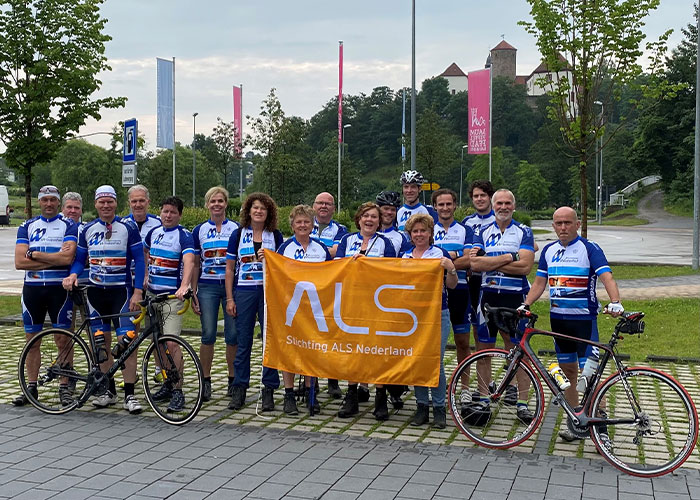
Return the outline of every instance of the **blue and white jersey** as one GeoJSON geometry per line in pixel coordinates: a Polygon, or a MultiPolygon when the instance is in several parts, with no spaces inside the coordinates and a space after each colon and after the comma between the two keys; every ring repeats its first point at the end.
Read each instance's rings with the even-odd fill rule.
{"type": "MultiPolygon", "coordinates": [[[[368,241],[366,257],[396,257],[397,255],[394,249],[393,242],[378,232],[368,241]]],[[[359,253],[363,242],[363,237],[358,231],[344,236],[340,243],[336,254],[336,258],[351,257],[359,253]]]]}
{"type": "Polygon", "coordinates": [[[213,221],[209,220],[196,226],[192,232],[195,251],[198,255],[200,259],[200,271],[199,282],[204,283],[219,284],[223,283],[225,279],[226,261],[226,253],[230,237],[233,232],[241,226],[237,222],[226,219],[221,224],[221,231],[217,232],[217,226],[213,221]]]}
{"type": "Polygon", "coordinates": [[[597,277],[606,272],[612,272],[604,253],[598,245],[579,236],[566,246],[557,241],[548,244],[542,250],[537,271],[537,275],[548,279],[550,298],[550,313],[551,317],[562,319],[577,319],[581,320],[594,319],[601,309],[596,293],[597,277]]]}
{"type": "Polygon", "coordinates": [[[106,223],[99,218],[87,224],[81,233],[78,242],[75,260],[69,271],[80,276],[87,263],[89,267],[89,278],[91,283],[104,287],[132,285],[130,269],[132,260],[135,264],[135,277],[134,284],[135,288],[142,288],[145,275],[145,269],[142,240],[136,226],[130,221],[126,221],[117,216],[111,223],[111,234],[106,223]]]}
{"type": "Polygon", "coordinates": [[[314,218],[314,226],[310,234],[311,237],[320,240],[327,248],[331,248],[339,243],[344,235],[348,234],[347,228],[343,225],[332,219],[327,226],[319,233],[319,224],[316,218],[314,218]]]}
{"type": "Polygon", "coordinates": [[[293,235],[292,237],[288,239],[278,248],[277,253],[294,260],[308,262],[321,262],[333,260],[326,246],[319,240],[311,238],[305,250],[293,235]]]}
{"type": "Polygon", "coordinates": [[[390,240],[394,246],[395,252],[397,256],[404,252],[408,251],[412,246],[410,242],[403,232],[400,232],[395,226],[391,226],[393,227],[387,229],[378,231],[384,236],[390,240]]]}
{"type": "MultiPolygon", "coordinates": [[[[463,219],[462,224],[472,229],[474,236],[478,233],[482,227],[485,227],[495,222],[495,214],[492,209],[487,215],[481,215],[477,212],[468,216],[463,219]]],[[[472,271],[471,274],[474,276],[481,276],[481,272],[472,271]]]]}
{"type": "MultiPolygon", "coordinates": [[[[234,286],[251,287],[263,285],[263,263],[257,259],[253,239],[253,231],[251,227],[243,228],[242,227],[237,229],[232,233],[228,243],[226,256],[227,260],[236,260],[236,275],[234,281],[234,286]]],[[[272,251],[276,251],[283,242],[284,239],[282,234],[278,229],[273,232],[264,230],[262,234],[262,243],[261,248],[272,251]]]]}
{"type": "MultiPolygon", "coordinates": [[[[517,252],[522,249],[534,252],[534,238],[531,229],[525,225],[513,220],[502,234],[496,222],[480,229],[479,233],[474,235],[473,246],[484,250],[487,257],[491,257],[509,253],[517,252]]],[[[530,286],[525,275],[511,275],[495,270],[482,273],[482,282],[481,289],[486,291],[502,293],[528,293],[530,286]]]]}
{"type": "Polygon", "coordinates": [[[436,224],[438,220],[438,215],[436,211],[433,207],[429,207],[420,203],[412,206],[405,204],[400,207],[397,212],[397,222],[399,231],[405,232],[405,225],[409,218],[414,215],[423,213],[431,216],[436,224]]]}
{"type": "Polygon", "coordinates": [[[133,222],[136,226],[139,231],[142,241],[144,241],[149,232],[157,227],[161,226],[161,222],[160,218],[155,215],[151,214],[147,214],[144,222],[140,223],[135,220],[133,214],[129,214],[123,219],[133,222]]]}
{"type": "MultiPolygon", "coordinates": [[[[444,228],[439,222],[434,225],[434,245],[449,252],[457,252],[458,258],[469,252],[472,247],[473,236],[473,232],[471,228],[454,220],[448,228],[444,228]]],[[[467,270],[458,270],[458,283],[457,288],[468,288],[467,274],[467,270]]]]}
{"type": "Polygon", "coordinates": [[[144,241],[144,246],[149,253],[148,272],[148,289],[155,293],[175,293],[181,284],[183,269],[183,257],[187,254],[195,254],[192,234],[186,229],[179,225],[172,228],[166,228],[162,225],[149,232],[144,241]]]}
{"type": "MultiPolygon", "coordinates": [[[[78,277],[78,285],[86,285],[90,283],[89,276],[89,267],[85,267],[81,273],[78,277]]],[[[87,222],[81,222],[78,226],[78,238],[80,235],[88,224],[87,222]]]]}
{"type": "MultiPolygon", "coordinates": [[[[419,257],[422,259],[440,259],[443,257],[451,258],[446,250],[441,248],[434,245],[432,245],[419,257]]],[[[442,299],[442,309],[444,310],[448,308],[448,303],[447,292],[445,284],[443,278],[442,299]]],[[[402,254],[402,258],[416,258],[413,256],[414,246],[408,251],[402,254]]]]}
{"type": "MultiPolygon", "coordinates": [[[[64,242],[77,242],[77,232],[78,226],[71,220],[57,215],[50,219],[39,216],[27,220],[18,227],[16,243],[28,245],[29,250],[50,253],[58,253],[61,249],[64,242]]],[[[38,286],[55,285],[61,285],[63,278],[68,276],[70,266],[54,266],[44,270],[26,270],[24,281],[26,285],[38,286]]]]}

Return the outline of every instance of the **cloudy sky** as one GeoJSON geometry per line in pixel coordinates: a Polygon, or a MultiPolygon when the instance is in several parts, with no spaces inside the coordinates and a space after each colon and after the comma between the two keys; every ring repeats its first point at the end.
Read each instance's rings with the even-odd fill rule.
{"type": "MultiPolygon", "coordinates": [[[[145,135],[148,149],[155,149],[156,111],[156,57],[176,58],[176,140],[188,144],[192,139],[193,113],[197,111],[197,133],[210,134],[218,116],[232,121],[232,84],[244,84],[244,114],[255,115],[271,87],[276,87],[285,113],[309,118],[338,92],[338,40],[344,40],[344,94],[370,93],[375,86],[386,85],[395,89],[411,84],[411,2],[407,0],[357,0],[344,2],[300,0],[293,1],[271,0],[244,1],[236,0],[109,0],[103,7],[103,14],[109,21],[105,30],[113,37],[106,50],[113,71],[102,76],[102,93],[129,97],[125,108],[105,111],[100,122],[90,121],[79,133],[84,134],[110,130],[117,121],[132,117],[139,119],[139,131],[145,135]]],[[[416,8],[416,76],[418,88],[423,79],[439,74],[454,61],[465,71],[482,67],[490,49],[503,38],[517,48],[517,74],[529,74],[537,65],[539,60],[534,41],[517,23],[530,17],[526,0],[448,0],[434,1],[418,0],[416,8]]],[[[662,0],[661,6],[648,21],[646,31],[654,39],[669,27],[674,29],[671,46],[675,46],[682,37],[680,28],[692,21],[692,1],[662,0]]],[[[97,135],[89,140],[106,146],[106,137],[97,135]]]]}

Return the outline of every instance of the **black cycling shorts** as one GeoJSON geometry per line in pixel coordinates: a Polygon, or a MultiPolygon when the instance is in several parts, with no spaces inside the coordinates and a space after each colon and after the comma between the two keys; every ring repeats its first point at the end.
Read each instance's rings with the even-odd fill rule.
{"type": "MultiPolygon", "coordinates": [[[[517,309],[524,301],[526,294],[520,293],[499,293],[483,291],[481,295],[481,299],[480,303],[481,307],[485,304],[495,307],[503,307],[517,309]]],[[[483,343],[495,343],[499,329],[493,320],[490,315],[486,315],[482,309],[482,314],[485,321],[477,329],[477,336],[479,341],[483,343]]],[[[519,337],[510,335],[511,342],[515,343],[519,342],[519,337]]]]}
{"type": "Polygon", "coordinates": [[[54,327],[59,328],[69,329],[71,325],[73,304],[69,294],[61,285],[36,286],[24,285],[21,299],[23,324],[26,333],[37,333],[42,331],[47,312],[54,327]]]}
{"type": "Polygon", "coordinates": [[[480,274],[475,276],[469,276],[468,283],[470,296],[471,308],[471,313],[470,311],[472,325],[475,326],[478,324],[477,315],[479,308],[479,300],[482,280],[480,274]]]}
{"type": "MultiPolygon", "coordinates": [[[[597,321],[593,320],[567,320],[555,318],[550,318],[551,331],[586,340],[598,341],[597,326],[597,321]]],[[[555,338],[555,349],[557,353],[557,358],[560,363],[574,363],[586,358],[586,354],[589,348],[589,344],[562,339],[555,338]]]]}
{"type": "MultiPolygon", "coordinates": [[[[87,289],[88,309],[91,319],[100,316],[111,315],[123,313],[129,311],[129,303],[132,293],[131,289],[124,286],[115,286],[110,288],[91,287],[87,289]]],[[[112,318],[95,320],[91,320],[90,325],[93,332],[99,329],[110,332],[113,325],[118,335],[121,336],[129,330],[134,330],[133,320],[133,316],[124,316],[112,318]]]]}
{"type": "Polygon", "coordinates": [[[451,289],[447,288],[448,303],[448,307],[450,314],[450,319],[454,334],[459,334],[470,333],[471,313],[470,293],[468,288],[457,288],[451,289]]]}

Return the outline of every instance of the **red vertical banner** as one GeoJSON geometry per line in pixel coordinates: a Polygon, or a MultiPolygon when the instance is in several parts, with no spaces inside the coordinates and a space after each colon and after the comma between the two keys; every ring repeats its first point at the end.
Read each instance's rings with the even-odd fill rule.
{"type": "Polygon", "coordinates": [[[343,75],[343,42],[339,40],[339,84],[338,107],[338,142],[342,144],[342,97],[343,75]]]}
{"type": "Polygon", "coordinates": [[[490,150],[490,140],[489,133],[491,116],[490,109],[490,69],[485,69],[468,73],[468,114],[469,118],[468,127],[468,154],[488,154],[490,150]]]}
{"type": "Polygon", "coordinates": [[[235,150],[237,155],[240,155],[242,151],[242,88],[238,86],[233,86],[233,97],[235,138],[235,150]]]}

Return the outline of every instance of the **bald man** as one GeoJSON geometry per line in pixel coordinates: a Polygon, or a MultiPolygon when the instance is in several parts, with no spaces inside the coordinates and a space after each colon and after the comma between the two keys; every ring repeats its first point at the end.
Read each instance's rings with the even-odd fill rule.
{"type": "MultiPolygon", "coordinates": [[[[587,340],[598,341],[597,320],[600,304],[595,293],[597,280],[601,280],[611,301],[604,310],[615,318],[624,312],[620,299],[619,291],[604,253],[598,245],[578,235],[580,224],[575,210],[569,207],[561,207],[553,213],[553,224],[558,240],[545,246],[542,251],[535,280],[522,306],[527,308],[540,297],[549,282],[550,300],[550,315],[552,331],[587,340]]],[[[577,381],[579,369],[585,365],[587,352],[596,361],[598,356],[597,349],[593,353],[587,344],[555,339],[555,346],[559,363],[572,384],[565,392],[566,400],[574,407],[578,405],[577,381]]],[[[564,440],[571,441],[578,438],[565,427],[559,434],[564,440]]]]}

